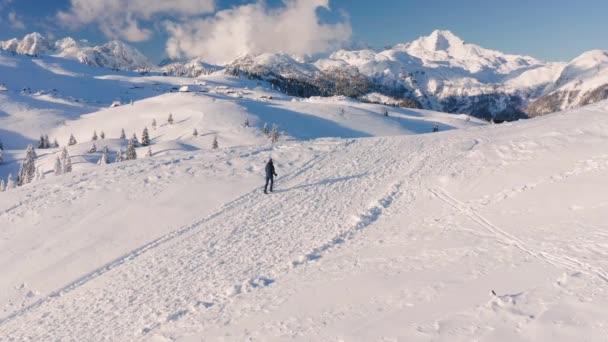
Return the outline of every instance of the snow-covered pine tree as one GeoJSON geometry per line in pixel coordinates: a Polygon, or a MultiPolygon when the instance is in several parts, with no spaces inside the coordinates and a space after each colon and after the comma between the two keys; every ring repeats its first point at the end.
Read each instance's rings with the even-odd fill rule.
{"type": "Polygon", "coordinates": [[[34,148],[30,143],[27,148],[25,157],[22,162],[18,175],[19,179],[18,185],[20,186],[29,183],[33,181],[35,176],[36,170],[35,162],[36,158],[36,154],[34,148]]]}
{"type": "Polygon", "coordinates": [[[95,129],[91,140],[94,141],[98,140],[98,136],[96,131],[95,129]]]}
{"type": "Polygon", "coordinates": [[[6,185],[3,179],[0,179],[0,192],[2,192],[6,191],[6,185]]]}
{"type": "Polygon", "coordinates": [[[72,167],[71,158],[67,150],[68,149],[64,147],[61,154],[62,172],[63,173],[67,173],[72,172],[72,167]]]}
{"type": "Polygon", "coordinates": [[[45,147],[45,140],[44,135],[41,134],[38,144],[38,148],[40,149],[44,149],[45,147]]]}
{"type": "Polygon", "coordinates": [[[3,162],[3,150],[0,149],[0,164],[4,163],[3,162]]]}
{"type": "Polygon", "coordinates": [[[71,146],[77,144],[77,142],[73,134],[71,134],[68,142],[68,146],[71,146]]]}
{"type": "Polygon", "coordinates": [[[95,143],[93,143],[90,148],[88,152],[91,153],[95,153],[97,152],[97,148],[95,143]]]}
{"type": "Polygon", "coordinates": [[[129,142],[127,147],[125,159],[128,160],[133,160],[137,159],[136,146],[136,136],[134,135],[133,137],[129,142]]]}
{"type": "Polygon", "coordinates": [[[47,149],[51,147],[50,139],[49,138],[48,134],[45,134],[44,137],[44,148],[47,149]]]}
{"type": "Polygon", "coordinates": [[[272,143],[276,143],[279,141],[280,133],[276,124],[273,124],[271,135],[271,139],[272,143]]]}
{"type": "Polygon", "coordinates": [[[55,161],[54,170],[54,174],[57,176],[62,174],[63,172],[63,168],[62,163],[60,157],[57,157],[55,161]]]}
{"type": "Polygon", "coordinates": [[[135,133],[134,133],[131,139],[131,140],[134,144],[135,147],[139,147],[140,145],[139,141],[135,133]]]}
{"type": "Polygon", "coordinates": [[[199,134],[196,128],[194,128],[193,132],[193,136],[196,137],[199,135],[199,134]]]}
{"type": "Polygon", "coordinates": [[[151,124],[151,125],[154,131],[155,130],[157,129],[157,123],[154,117],[151,124]]]}
{"type": "Polygon", "coordinates": [[[103,131],[100,132],[100,137],[102,140],[105,139],[105,132],[103,131]]]}
{"type": "Polygon", "coordinates": [[[217,136],[214,136],[214,138],[212,144],[212,149],[217,149],[219,148],[218,139],[217,141],[217,136]]]}
{"type": "Polygon", "coordinates": [[[59,146],[59,144],[57,140],[58,139],[54,139],[53,145],[51,145],[55,148],[58,148],[59,146]]]}
{"type": "Polygon", "coordinates": [[[268,125],[268,123],[265,123],[263,127],[263,131],[264,135],[267,135],[265,136],[270,137],[270,129],[268,125]]]}
{"type": "Polygon", "coordinates": [[[124,129],[124,128],[121,130],[120,139],[125,140],[126,140],[126,135],[124,129]]]}
{"type": "Polygon", "coordinates": [[[143,146],[149,146],[150,144],[150,140],[149,133],[147,127],[145,127],[142,133],[141,144],[143,146]]]}
{"type": "Polygon", "coordinates": [[[172,113],[170,113],[168,118],[167,122],[172,125],[174,123],[174,119],[172,113]]]}
{"type": "Polygon", "coordinates": [[[109,164],[109,149],[107,145],[105,146],[104,146],[102,151],[102,155],[98,162],[98,165],[105,165],[109,164]]]}
{"type": "Polygon", "coordinates": [[[152,157],[153,155],[153,153],[151,147],[150,145],[146,154],[147,157],[152,157]]]}
{"type": "Polygon", "coordinates": [[[116,155],[115,162],[116,163],[118,163],[124,161],[124,157],[123,153],[122,148],[120,148],[116,155]]]}
{"type": "Polygon", "coordinates": [[[13,178],[12,174],[9,173],[7,180],[6,188],[7,190],[12,189],[15,187],[15,182],[13,178]]]}

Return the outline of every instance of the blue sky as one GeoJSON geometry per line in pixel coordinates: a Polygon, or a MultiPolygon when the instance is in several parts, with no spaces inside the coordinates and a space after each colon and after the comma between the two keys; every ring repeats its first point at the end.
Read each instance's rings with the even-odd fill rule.
{"type": "MultiPolygon", "coordinates": [[[[576,2],[569,0],[512,0],[508,1],[478,0],[437,0],[421,1],[399,0],[330,0],[331,10],[317,9],[316,13],[322,22],[332,24],[349,22],[352,30],[351,41],[364,42],[375,48],[413,40],[436,29],[449,29],[467,42],[510,53],[524,54],[547,60],[570,60],[585,51],[593,49],[608,49],[608,19],[608,0],[580,0],[576,2]]],[[[57,11],[69,12],[72,5],[70,0],[0,0],[0,40],[18,37],[35,30],[46,35],[51,34],[57,37],[70,36],[80,39],[87,39],[94,43],[101,43],[113,38],[101,29],[103,23],[94,21],[82,23],[76,27],[68,27],[56,18],[57,11]]],[[[185,19],[186,14],[166,13],[159,10],[149,18],[142,16],[136,21],[142,30],[148,30],[150,34],[146,39],[130,42],[155,61],[161,60],[166,54],[166,41],[173,35],[160,23],[167,19],[179,23],[179,28],[196,28],[197,39],[190,41],[209,49],[221,49],[223,45],[205,40],[207,26],[181,25],[185,21],[213,17],[215,13],[202,11],[185,19]]],[[[215,0],[215,11],[250,4],[254,1],[240,0],[215,0]]],[[[197,50],[188,50],[188,38],[181,35],[175,50],[186,55],[195,54],[197,50]]],[[[284,7],[281,0],[266,0],[267,8],[274,9],[284,7]]],[[[329,35],[326,40],[343,40],[345,34],[329,35]]],[[[131,1],[135,0],[102,0],[110,2],[131,1]]],[[[304,50],[308,48],[319,50],[323,48],[306,46],[304,50]]],[[[138,0],[143,1],[161,1],[157,0],[138,0]]],[[[291,39],[299,39],[292,35],[291,39]]],[[[123,19],[108,19],[114,21],[123,19]]],[[[123,36],[116,37],[125,40],[123,36]]]]}

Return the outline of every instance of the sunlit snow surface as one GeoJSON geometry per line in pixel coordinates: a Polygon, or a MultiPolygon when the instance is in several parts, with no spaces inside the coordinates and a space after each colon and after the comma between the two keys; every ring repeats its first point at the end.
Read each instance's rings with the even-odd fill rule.
{"type": "MultiPolygon", "coordinates": [[[[48,172],[46,179],[0,194],[0,341],[285,341],[604,341],[608,335],[608,103],[604,102],[576,110],[520,122],[485,126],[464,116],[391,108],[388,119],[381,114],[383,107],[340,98],[297,100],[266,89],[265,85],[219,76],[196,79],[142,77],[132,74],[100,74],[72,86],[55,67],[45,69],[61,78],[56,96],[17,93],[18,78],[6,82],[9,93],[1,93],[0,131],[6,148],[6,165],[0,166],[0,177],[15,170],[25,144],[45,130],[63,144],[72,132],[81,143],[70,148],[75,172],[57,178],[50,173],[56,150],[39,150],[39,166],[48,172]],[[151,132],[155,156],[146,158],[141,147],[139,160],[97,167],[98,154],[87,153],[93,131],[105,130],[106,142],[113,151],[125,144],[118,137],[121,128],[137,134],[155,118],[159,127],[151,132]],[[272,156],[278,172],[274,194],[262,194],[264,163],[272,156]],[[278,144],[271,145],[260,131],[264,122],[277,123],[286,134],[278,144]],[[125,106],[106,108],[126,90],[148,94],[124,98],[125,106]],[[194,83],[192,93],[166,93],[166,88],[194,83]],[[439,134],[410,135],[430,131],[436,123],[442,128],[439,134]],[[218,136],[220,150],[210,150],[213,137],[218,136]],[[169,112],[176,118],[173,126],[165,122],[169,112]],[[89,101],[69,102],[69,96],[89,101]],[[241,127],[247,117],[252,127],[241,127]],[[192,137],[194,127],[201,135],[192,137]]],[[[31,63],[5,56],[0,65],[4,71],[13,63],[31,63]]],[[[61,65],[62,70],[79,73],[79,69],[61,65]]],[[[40,80],[40,89],[55,87],[40,80]]]]}

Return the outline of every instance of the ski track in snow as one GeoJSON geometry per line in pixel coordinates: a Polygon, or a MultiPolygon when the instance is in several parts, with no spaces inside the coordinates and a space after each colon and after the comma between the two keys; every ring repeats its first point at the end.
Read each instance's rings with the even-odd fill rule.
{"type": "MultiPolygon", "coordinates": [[[[180,228],[140,247],[104,265],[81,277],[41,299],[16,311],[5,317],[0,318],[0,326],[4,323],[35,309],[52,299],[60,297],[76,289],[118,267],[126,263],[134,261],[139,256],[172,240],[189,233],[199,227],[204,223],[211,220],[227,211],[237,207],[244,202],[257,195],[260,191],[257,189],[248,193],[223,205],[220,209],[212,214],[180,228]]],[[[311,167],[317,162],[325,158],[331,152],[327,152],[317,157],[312,159],[306,163],[297,171],[280,179],[283,181],[288,181],[302,173],[311,167]]],[[[44,198],[44,196],[37,196],[25,202],[21,202],[14,206],[4,211],[3,214],[6,214],[20,206],[44,198]]],[[[69,185],[68,188],[72,188],[73,186],[86,180],[81,180],[69,185]]],[[[59,193],[60,189],[51,193],[54,194],[59,193]]],[[[219,162],[224,161],[220,158],[219,162]]],[[[223,159],[228,160],[228,158],[223,159]]]]}
{"type": "Polygon", "coordinates": [[[608,283],[608,273],[601,268],[567,256],[558,256],[544,251],[536,250],[528,246],[525,242],[493,224],[471,207],[455,198],[445,191],[441,189],[428,187],[428,189],[434,196],[465,215],[478,224],[490,232],[503,243],[514,246],[527,253],[537,258],[542,259],[551,264],[558,267],[563,267],[592,276],[604,282],[608,283]]]}
{"type": "Polygon", "coordinates": [[[198,310],[228,303],[233,296],[272,284],[284,273],[303,263],[313,261],[347,241],[378,219],[403,192],[401,179],[416,173],[427,164],[422,156],[386,139],[370,139],[359,142],[348,141],[310,161],[287,177],[279,179],[277,193],[264,196],[258,188],[223,206],[219,211],[145,245],[89,273],[31,305],[14,312],[0,321],[0,331],[15,340],[59,338],[63,340],[76,340],[94,331],[97,340],[119,340],[145,336],[161,326],[198,310]],[[51,327],[57,320],[68,323],[58,332],[51,327]],[[336,159],[326,159],[337,147],[341,150],[336,159]],[[379,151],[395,159],[385,161],[378,159],[379,151]],[[336,171],[334,163],[340,163],[340,177],[335,179],[336,171]],[[349,147],[365,143],[365,152],[361,154],[361,146],[349,147]],[[21,330],[23,324],[33,326],[27,331],[21,330]],[[339,215],[350,212],[350,218],[339,215]],[[293,227],[288,231],[283,230],[285,226],[293,227]],[[371,204],[368,198],[377,198],[371,204]]]}

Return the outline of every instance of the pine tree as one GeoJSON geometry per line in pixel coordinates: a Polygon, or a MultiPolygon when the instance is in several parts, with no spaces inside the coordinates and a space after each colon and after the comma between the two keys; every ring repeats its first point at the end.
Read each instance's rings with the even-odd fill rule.
{"type": "Polygon", "coordinates": [[[55,161],[54,170],[54,174],[57,175],[57,176],[62,174],[63,172],[63,168],[61,160],[58,156],[55,161]]]}
{"type": "Polygon", "coordinates": [[[71,134],[68,142],[68,146],[71,146],[77,144],[77,142],[74,136],[72,135],[74,134],[71,134]]]}
{"type": "Polygon", "coordinates": [[[270,129],[267,123],[265,123],[263,127],[263,131],[264,135],[266,135],[268,138],[270,135],[270,129]]]}
{"type": "Polygon", "coordinates": [[[120,139],[125,140],[126,140],[126,135],[124,129],[121,130],[120,139]]]}
{"type": "Polygon", "coordinates": [[[153,152],[152,151],[151,146],[150,146],[146,154],[147,157],[151,157],[153,156],[153,152]]]}
{"type": "Polygon", "coordinates": [[[156,118],[153,118],[151,126],[152,126],[153,130],[156,130],[157,128],[157,123],[155,119],[156,118]]]}
{"type": "Polygon", "coordinates": [[[280,134],[278,128],[279,127],[275,124],[273,124],[273,126],[271,134],[271,139],[272,143],[277,143],[279,140],[280,134]]]}
{"type": "Polygon", "coordinates": [[[145,127],[142,133],[141,145],[144,146],[149,146],[150,144],[150,140],[149,133],[147,127],[145,127]]]}
{"type": "Polygon", "coordinates": [[[195,137],[197,137],[199,134],[196,128],[194,128],[193,135],[195,137]]]}
{"type": "Polygon", "coordinates": [[[104,146],[101,158],[100,159],[98,162],[98,165],[105,165],[109,164],[109,150],[108,146],[104,146]]]}
{"type": "Polygon", "coordinates": [[[93,143],[90,148],[88,152],[91,153],[95,153],[97,152],[97,148],[95,143],[93,143]]]}
{"type": "Polygon", "coordinates": [[[13,178],[12,174],[9,173],[7,180],[6,188],[7,190],[12,189],[15,187],[15,182],[13,178]]]}
{"type": "Polygon", "coordinates": [[[95,130],[92,137],[92,141],[94,141],[98,140],[98,136],[96,131],[95,130]]]}
{"type": "Polygon", "coordinates": [[[125,159],[128,160],[133,160],[137,159],[136,146],[136,139],[135,134],[134,136],[129,142],[127,148],[125,159]]]}
{"type": "Polygon", "coordinates": [[[387,117],[389,116],[389,114],[388,109],[384,108],[383,111],[383,115],[387,117]]]}
{"type": "Polygon", "coordinates": [[[58,148],[59,146],[59,144],[57,140],[58,139],[54,139],[53,145],[51,145],[55,148],[58,148]]]}
{"type": "Polygon", "coordinates": [[[38,148],[40,149],[44,149],[45,147],[45,140],[44,135],[41,135],[38,143],[38,148]]]}
{"type": "Polygon", "coordinates": [[[119,163],[123,161],[124,161],[124,157],[122,149],[119,149],[119,150],[116,155],[115,162],[115,163],[119,163]]]}
{"type": "Polygon", "coordinates": [[[103,131],[100,132],[100,137],[102,140],[105,139],[105,132],[103,131]]]}
{"type": "Polygon", "coordinates": [[[72,172],[72,167],[71,158],[67,150],[68,149],[64,147],[61,154],[62,172],[63,173],[67,173],[72,172]]]}
{"type": "Polygon", "coordinates": [[[247,117],[243,125],[245,127],[250,127],[250,123],[247,117]]]}
{"type": "Polygon", "coordinates": [[[212,147],[213,149],[217,149],[219,148],[218,139],[217,141],[217,136],[214,136],[214,138],[212,143],[212,147]]]}
{"type": "Polygon", "coordinates": [[[4,150],[4,148],[1,138],[0,141],[0,150],[4,150]]]}
{"type": "Polygon", "coordinates": [[[4,163],[3,162],[3,150],[0,149],[0,164],[4,163]]]}
{"type": "Polygon", "coordinates": [[[168,122],[171,125],[173,125],[174,121],[173,116],[170,112],[168,119],[167,123],[168,122]]]}
{"type": "Polygon", "coordinates": [[[131,139],[131,141],[133,141],[135,147],[139,147],[140,145],[139,141],[135,133],[134,133],[131,139]]]}
{"type": "Polygon", "coordinates": [[[48,134],[45,134],[44,139],[44,148],[47,149],[51,147],[50,139],[49,138],[48,134]]]}
{"type": "Polygon", "coordinates": [[[3,179],[0,179],[0,192],[2,192],[6,191],[6,187],[5,183],[3,179]]]}
{"type": "Polygon", "coordinates": [[[35,161],[36,159],[36,154],[34,148],[30,143],[26,150],[26,155],[22,162],[18,175],[19,178],[18,183],[19,186],[32,182],[34,179],[36,171],[35,161]]]}

